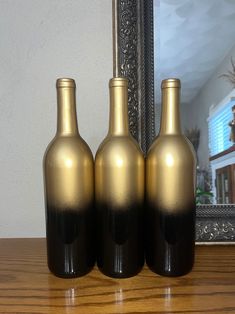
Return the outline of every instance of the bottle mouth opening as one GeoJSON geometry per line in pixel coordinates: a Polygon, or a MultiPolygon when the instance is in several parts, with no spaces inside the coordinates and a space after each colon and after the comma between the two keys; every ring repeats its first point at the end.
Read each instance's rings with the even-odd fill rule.
{"type": "Polygon", "coordinates": [[[170,78],[168,79],[164,79],[161,84],[161,88],[163,89],[168,88],[180,88],[181,86],[181,84],[180,79],[176,78],[170,78]]]}
{"type": "Polygon", "coordinates": [[[115,77],[111,79],[110,79],[109,83],[109,87],[121,87],[123,86],[128,87],[128,79],[124,77],[115,77]]]}
{"type": "Polygon", "coordinates": [[[58,79],[57,79],[56,83],[56,87],[59,88],[67,87],[70,88],[75,88],[76,86],[75,80],[71,78],[60,78],[58,79]]]}

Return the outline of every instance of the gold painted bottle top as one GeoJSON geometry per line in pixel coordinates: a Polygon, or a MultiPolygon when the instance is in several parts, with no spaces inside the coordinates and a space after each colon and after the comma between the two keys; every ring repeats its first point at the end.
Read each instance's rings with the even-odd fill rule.
{"type": "Polygon", "coordinates": [[[68,78],[60,78],[58,79],[57,79],[56,83],[56,87],[59,88],[67,87],[68,88],[76,88],[76,84],[74,79],[68,78]]]}
{"type": "Polygon", "coordinates": [[[162,110],[160,134],[155,140],[150,149],[147,156],[146,167],[146,193],[148,201],[156,208],[161,208],[164,212],[169,214],[182,212],[187,210],[191,210],[195,201],[195,157],[192,146],[181,131],[180,120],[180,80],[176,79],[167,79],[162,82],[162,110]]]}
{"type": "Polygon", "coordinates": [[[116,77],[111,79],[110,79],[109,83],[109,87],[128,87],[128,79],[123,77],[116,77]]]}
{"type": "Polygon", "coordinates": [[[181,88],[181,83],[179,79],[175,78],[169,78],[171,79],[166,79],[162,81],[161,85],[161,89],[170,88],[181,88]]]}
{"type": "Polygon", "coordinates": [[[57,131],[56,135],[48,146],[44,158],[44,172],[45,192],[47,203],[54,208],[64,210],[83,210],[92,204],[94,192],[94,179],[93,158],[90,149],[86,143],[81,137],[78,132],[76,110],[75,89],[76,85],[74,79],[62,78],[56,81],[58,106],[57,115],[57,131]]]}
{"type": "Polygon", "coordinates": [[[179,107],[180,101],[180,89],[181,85],[179,79],[172,78],[170,79],[163,80],[161,85],[162,91],[162,113],[161,118],[160,135],[168,135],[181,134],[180,117],[179,107]]]}
{"type": "Polygon", "coordinates": [[[118,136],[129,135],[128,118],[128,80],[125,78],[117,77],[111,79],[109,83],[110,93],[110,110],[109,127],[109,131],[108,136],[118,136]]]}
{"type": "Polygon", "coordinates": [[[145,167],[143,154],[138,144],[131,135],[129,131],[128,116],[128,79],[117,77],[110,80],[109,84],[110,94],[110,113],[109,130],[108,134],[100,146],[96,154],[95,165],[95,179],[96,199],[98,204],[106,204],[110,206],[110,210],[130,208],[134,204],[142,204],[144,196],[144,175],[145,167]]]}
{"type": "Polygon", "coordinates": [[[78,129],[76,111],[76,104],[75,93],[76,85],[74,80],[69,78],[61,78],[56,81],[57,95],[57,102],[58,106],[57,113],[57,136],[69,136],[78,135],[78,129]]]}

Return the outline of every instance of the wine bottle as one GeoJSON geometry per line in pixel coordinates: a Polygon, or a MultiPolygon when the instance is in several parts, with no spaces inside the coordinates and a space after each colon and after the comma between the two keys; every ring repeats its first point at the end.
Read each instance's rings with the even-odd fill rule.
{"type": "Polygon", "coordinates": [[[148,152],[146,162],[146,261],[149,268],[160,275],[171,276],[178,276],[186,274],[192,269],[194,261],[195,229],[195,178],[196,160],[194,151],[192,145],[181,132],[179,107],[180,99],[180,80],[176,79],[167,79],[162,82],[162,110],[160,131],[159,135],[153,143],[148,152]]]}
{"type": "Polygon", "coordinates": [[[45,153],[43,162],[44,170],[45,201],[46,213],[46,225],[47,247],[48,266],[51,272],[57,276],[62,277],[76,277],[84,275],[90,271],[94,265],[95,259],[94,239],[93,235],[94,229],[94,164],[92,154],[88,146],[79,134],[77,123],[75,95],[75,81],[72,79],[63,78],[57,80],[57,101],[58,105],[57,118],[57,131],[55,136],[49,145],[45,153]]]}
{"type": "Polygon", "coordinates": [[[110,80],[110,110],[109,131],[107,136],[101,144],[97,152],[95,160],[95,188],[97,212],[97,264],[102,273],[111,277],[124,278],[133,276],[141,270],[144,262],[143,239],[143,210],[144,188],[144,158],[141,150],[139,146],[129,133],[127,105],[128,99],[128,81],[124,78],[117,77],[110,80]]]}

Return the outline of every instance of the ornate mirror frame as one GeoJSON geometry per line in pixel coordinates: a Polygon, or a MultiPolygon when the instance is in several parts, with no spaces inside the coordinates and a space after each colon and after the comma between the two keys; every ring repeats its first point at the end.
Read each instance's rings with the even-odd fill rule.
{"type": "MultiPolygon", "coordinates": [[[[116,46],[114,50],[117,70],[116,74],[129,78],[129,116],[130,130],[132,134],[140,144],[145,153],[151,144],[155,136],[155,117],[154,94],[154,54],[153,19],[153,0],[113,0],[113,6],[114,36],[116,40],[116,46]]],[[[196,213],[196,240],[198,244],[215,244],[219,243],[228,244],[235,244],[235,205],[198,205],[196,213]]]]}

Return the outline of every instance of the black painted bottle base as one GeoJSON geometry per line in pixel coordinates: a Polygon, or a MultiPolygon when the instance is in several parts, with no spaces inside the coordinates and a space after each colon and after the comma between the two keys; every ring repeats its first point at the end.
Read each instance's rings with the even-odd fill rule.
{"type": "Polygon", "coordinates": [[[128,278],[134,276],[140,272],[143,266],[144,262],[143,233],[143,229],[142,208],[139,206],[134,206],[126,208],[110,208],[109,206],[102,204],[98,204],[97,209],[97,264],[100,271],[105,275],[114,278],[128,278]]]}
{"type": "Polygon", "coordinates": [[[160,210],[152,207],[148,207],[148,210],[146,224],[146,262],[149,268],[154,272],[160,275],[167,276],[183,276],[192,270],[194,262],[195,236],[195,206],[193,205],[191,210],[186,210],[176,214],[167,214],[160,210]]]}
{"type": "Polygon", "coordinates": [[[54,275],[63,278],[70,278],[79,277],[89,273],[93,267],[95,262],[95,256],[94,239],[93,234],[94,232],[93,211],[92,207],[82,211],[67,209],[62,210],[53,208],[48,206],[46,214],[47,245],[48,268],[54,275]]]}

